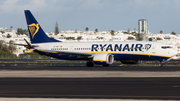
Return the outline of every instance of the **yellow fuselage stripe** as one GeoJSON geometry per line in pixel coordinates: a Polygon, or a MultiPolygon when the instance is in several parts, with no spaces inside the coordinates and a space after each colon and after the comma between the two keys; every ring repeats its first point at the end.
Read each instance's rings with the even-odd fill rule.
{"type": "Polygon", "coordinates": [[[50,51],[38,50],[42,52],[54,53],[59,53],[55,51],[50,51]]]}

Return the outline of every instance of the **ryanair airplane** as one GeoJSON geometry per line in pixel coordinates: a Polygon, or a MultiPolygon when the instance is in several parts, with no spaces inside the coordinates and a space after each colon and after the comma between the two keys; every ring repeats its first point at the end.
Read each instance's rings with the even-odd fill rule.
{"type": "Polygon", "coordinates": [[[112,64],[113,64],[114,61],[121,61],[121,63],[126,64],[134,64],[138,63],[139,60],[159,60],[161,64],[166,61],[170,60],[171,58],[177,54],[177,52],[171,46],[161,43],[145,41],[122,41],[116,42],[118,41],[112,42],[114,41],[104,42],[62,42],[58,40],[48,37],[43,30],[40,25],[29,10],[25,10],[25,14],[31,42],[30,44],[27,40],[25,40],[28,45],[23,45],[30,49],[24,53],[33,51],[39,53],[39,54],[48,56],[59,59],[72,60],[86,60],[87,62],[87,67],[93,67],[95,63],[96,64],[104,66],[108,66],[112,64]]]}

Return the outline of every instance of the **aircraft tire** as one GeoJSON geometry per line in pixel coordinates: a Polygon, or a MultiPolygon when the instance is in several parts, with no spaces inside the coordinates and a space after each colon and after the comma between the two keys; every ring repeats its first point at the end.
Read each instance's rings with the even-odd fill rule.
{"type": "Polygon", "coordinates": [[[93,67],[94,65],[94,63],[92,62],[87,62],[86,65],[88,67],[93,67]]]}
{"type": "Polygon", "coordinates": [[[163,62],[161,60],[159,66],[162,67],[163,67],[163,62]]]}

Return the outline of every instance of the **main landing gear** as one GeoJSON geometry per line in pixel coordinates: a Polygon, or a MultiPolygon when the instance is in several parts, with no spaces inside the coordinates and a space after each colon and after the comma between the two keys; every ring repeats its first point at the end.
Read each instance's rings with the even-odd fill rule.
{"type": "Polygon", "coordinates": [[[160,65],[158,66],[163,67],[163,64],[167,62],[173,58],[170,58],[168,59],[159,60],[160,64],[160,65]]]}
{"type": "MultiPolygon", "coordinates": [[[[89,62],[86,63],[86,66],[89,67],[93,67],[94,66],[94,62],[89,61],[89,62]]],[[[109,64],[102,64],[103,67],[109,67],[109,64]]]]}
{"type": "Polygon", "coordinates": [[[92,62],[87,62],[86,65],[88,67],[93,67],[94,65],[94,63],[92,62]]]}

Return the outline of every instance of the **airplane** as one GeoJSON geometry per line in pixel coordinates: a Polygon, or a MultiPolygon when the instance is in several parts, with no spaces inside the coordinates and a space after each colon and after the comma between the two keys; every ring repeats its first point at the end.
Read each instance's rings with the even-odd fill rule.
{"type": "Polygon", "coordinates": [[[160,65],[162,66],[164,62],[170,60],[171,58],[177,54],[177,52],[169,45],[162,43],[146,41],[117,41],[97,42],[64,42],[48,37],[43,30],[40,25],[32,14],[29,10],[25,10],[25,15],[31,43],[30,43],[25,39],[27,45],[23,45],[29,49],[29,50],[25,52],[25,53],[33,51],[39,53],[39,54],[48,56],[59,59],[70,60],[85,60],[87,61],[86,66],[89,67],[93,67],[95,63],[97,65],[101,65],[106,67],[111,65],[115,61],[121,61],[121,63],[126,64],[136,64],[141,60],[156,60],[160,61],[160,65]]]}

